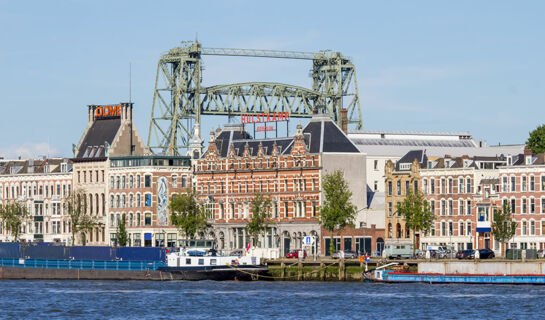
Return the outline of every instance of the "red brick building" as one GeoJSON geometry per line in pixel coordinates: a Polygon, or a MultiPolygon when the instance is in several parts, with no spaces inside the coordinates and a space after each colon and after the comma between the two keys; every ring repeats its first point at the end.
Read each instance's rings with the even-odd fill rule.
{"type": "Polygon", "coordinates": [[[251,216],[251,200],[259,193],[272,200],[270,229],[256,241],[257,251],[268,257],[277,257],[285,254],[288,250],[301,248],[303,237],[313,236],[315,240],[314,245],[309,248],[310,254],[323,252],[320,238],[321,232],[318,218],[321,199],[321,179],[324,172],[343,168],[351,186],[362,189],[353,191],[355,196],[354,203],[361,209],[365,203],[365,156],[359,152],[342,131],[329,117],[316,116],[303,128],[299,124],[296,134],[292,137],[255,140],[239,125],[228,125],[222,130],[211,134],[209,148],[202,157],[194,162],[194,188],[208,207],[213,225],[213,236],[217,239],[220,250],[245,249],[250,240],[244,229],[251,216]]]}

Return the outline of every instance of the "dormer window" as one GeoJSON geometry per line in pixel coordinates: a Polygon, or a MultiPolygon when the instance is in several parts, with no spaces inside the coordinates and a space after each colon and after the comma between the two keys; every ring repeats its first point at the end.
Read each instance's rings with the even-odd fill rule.
{"type": "Polygon", "coordinates": [[[532,163],[532,157],[531,155],[527,155],[525,158],[525,164],[527,165],[531,165],[532,163]]]}
{"type": "Polygon", "coordinates": [[[67,163],[61,163],[60,168],[61,172],[65,172],[69,171],[67,169],[67,163]]]}

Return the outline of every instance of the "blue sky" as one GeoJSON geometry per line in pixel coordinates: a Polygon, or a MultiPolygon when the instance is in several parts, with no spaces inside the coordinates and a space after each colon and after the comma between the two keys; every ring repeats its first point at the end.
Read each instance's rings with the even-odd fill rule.
{"type": "MultiPolygon", "coordinates": [[[[78,142],[86,123],[86,104],[110,104],[128,100],[128,67],[132,63],[132,83],[137,127],[146,141],[148,129],[157,61],[161,54],[185,40],[199,39],[203,46],[307,51],[334,50],[352,58],[356,67],[365,130],[469,131],[476,138],[491,144],[524,143],[530,131],[545,121],[545,78],[545,1],[364,1],[344,2],[318,1],[263,1],[224,1],[58,1],[0,1],[0,111],[0,156],[8,157],[51,154],[71,157],[71,145],[78,142]]],[[[310,87],[311,79],[307,77],[311,66],[308,61],[288,61],[205,56],[203,62],[205,67],[203,85],[212,85],[248,81],[274,81],[310,87]]],[[[207,123],[212,127],[227,120],[210,117],[207,123]]]]}

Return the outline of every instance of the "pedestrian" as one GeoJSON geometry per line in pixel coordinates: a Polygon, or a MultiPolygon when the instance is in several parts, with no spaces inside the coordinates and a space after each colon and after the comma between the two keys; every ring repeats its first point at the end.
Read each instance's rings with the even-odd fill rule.
{"type": "Polygon", "coordinates": [[[475,251],[474,256],[475,260],[479,260],[480,258],[480,253],[478,249],[476,250],[475,251]]]}

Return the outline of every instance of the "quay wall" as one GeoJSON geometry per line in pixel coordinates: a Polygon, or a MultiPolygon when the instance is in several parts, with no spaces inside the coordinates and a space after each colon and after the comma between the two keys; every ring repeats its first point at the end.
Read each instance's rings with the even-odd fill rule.
{"type": "Polygon", "coordinates": [[[5,280],[9,279],[14,280],[24,279],[45,280],[152,280],[156,281],[175,280],[175,275],[167,272],[155,271],[138,271],[116,270],[99,270],[77,269],[23,268],[19,267],[0,267],[0,280],[5,280]]]}
{"type": "Polygon", "coordinates": [[[418,263],[418,272],[422,273],[457,274],[495,274],[526,275],[545,274],[545,262],[533,262],[529,261],[525,262],[503,261],[481,261],[477,262],[471,261],[446,261],[444,262],[422,262],[418,263]]]}

